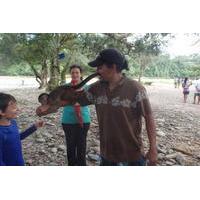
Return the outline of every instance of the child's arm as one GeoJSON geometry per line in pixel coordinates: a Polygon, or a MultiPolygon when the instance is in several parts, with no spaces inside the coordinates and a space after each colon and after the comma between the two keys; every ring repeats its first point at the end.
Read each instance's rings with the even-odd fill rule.
{"type": "Polygon", "coordinates": [[[21,140],[25,139],[27,137],[37,130],[37,128],[44,126],[44,122],[43,121],[39,121],[37,122],[23,132],[21,132],[20,137],[21,140]]]}
{"type": "Polygon", "coordinates": [[[5,163],[3,161],[3,137],[4,136],[0,135],[0,166],[5,166],[5,163]]]}

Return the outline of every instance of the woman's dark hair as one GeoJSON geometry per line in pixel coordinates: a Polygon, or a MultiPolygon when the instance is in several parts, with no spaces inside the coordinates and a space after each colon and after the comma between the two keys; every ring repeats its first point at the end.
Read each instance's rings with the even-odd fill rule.
{"type": "MultiPolygon", "coordinates": [[[[83,73],[83,70],[81,66],[74,64],[75,65],[71,65],[70,68],[69,72],[71,73],[71,70],[76,68],[79,69],[81,74],[83,73]]],[[[83,79],[82,75],[80,79],[82,80],[83,79]]]]}
{"type": "Polygon", "coordinates": [[[80,73],[84,72],[83,71],[82,67],[78,65],[74,64],[75,65],[71,65],[70,68],[69,72],[71,72],[72,69],[77,68],[80,70],[80,73]]]}
{"type": "MultiPolygon", "coordinates": [[[[9,104],[9,102],[16,102],[16,100],[12,95],[4,93],[0,93],[0,111],[5,112],[5,111],[9,104]]],[[[1,119],[1,115],[0,117],[1,119]]]]}

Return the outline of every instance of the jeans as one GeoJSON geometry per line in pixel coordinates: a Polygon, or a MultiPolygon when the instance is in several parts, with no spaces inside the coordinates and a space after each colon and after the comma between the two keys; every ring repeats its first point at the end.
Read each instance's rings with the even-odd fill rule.
{"type": "Polygon", "coordinates": [[[139,160],[135,161],[121,162],[116,162],[110,161],[102,157],[101,158],[100,166],[144,166],[146,165],[146,161],[144,157],[142,156],[139,160]]]}

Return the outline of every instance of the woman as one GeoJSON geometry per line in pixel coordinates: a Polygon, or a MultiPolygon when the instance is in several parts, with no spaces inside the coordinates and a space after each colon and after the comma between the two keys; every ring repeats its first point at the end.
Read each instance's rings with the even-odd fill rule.
{"type": "Polygon", "coordinates": [[[189,90],[189,86],[190,88],[191,84],[188,79],[189,78],[185,77],[183,84],[182,83],[184,98],[184,103],[186,103],[187,99],[188,96],[190,91],[189,90]]]}
{"type": "MultiPolygon", "coordinates": [[[[67,151],[68,165],[71,166],[85,166],[86,164],[86,140],[87,132],[88,132],[91,120],[90,116],[90,112],[88,106],[80,107],[81,106],[77,103],[73,106],[65,106],[63,110],[62,121],[62,126],[65,133],[66,143],[67,147],[67,151]]],[[[70,85],[75,85],[81,82],[82,78],[82,68],[77,65],[73,65],[70,67],[71,81],[70,85]]],[[[86,87],[82,89],[86,89],[87,85],[86,87]]]]}

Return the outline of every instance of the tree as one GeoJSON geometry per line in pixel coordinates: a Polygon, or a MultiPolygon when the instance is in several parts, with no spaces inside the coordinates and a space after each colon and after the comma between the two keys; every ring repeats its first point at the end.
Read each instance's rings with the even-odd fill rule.
{"type": "Polygon", "coordinates": [[[21,59],[22,60],[27,62],[31,68],[36,78],[36,80],[39,84],[39,89],[45,88],[47,85],[48,71],[48,51],[47,47],[48,45],[48,41],[44,34],[20,34],[23,35],[23,41],[22,39],[16,49],[16,52],[20,55],[21,59]]]}
{"type": "Polygon", "coordinates": [[[40,33],[28,34],[22,34],[18,33],[14,34],[0,34],[0,60],[8,65],[15,63],[20,64],[26,62],[34,74],[41,88],[45,87],[49,90],[51,90],[60,84],[65,82],[65,76],[71,64],[79,64],[84,66],[86,72],[90,73],[94,71],[94,69],[87,66],[88,61],[95,58],[100,51],[106,48],[116,48],[125,55],[129,62],[130,70],[130,74],[134,74],[139,76],[139,80],[154,58],[161,52],[163,44],[165,43],[164,37],[169,34],[160,34],[148,33],[144,34],[126,33],[89,33],[83,34],[75,33],[48,33],[44,34],[40,33]],[[62,53],[66,54],[64,59],[60,60],[58,55],[62,53]]]}
{"type": "Polygon", "coordinates": [[[133,53],[135,54],[135,58],[136,60],[139,64],[139,68],[138,81],[141,81],[141,77],[142,77],[144,73],[146,68],[149,66],[153,59],[161,53],[162,47],[162,46],[166,44],[167,40],[164,40],[164,39],[168,34],[163,33],[165,34],[149,33],[145,33],[147,34],[143,35],[136,39],[134,46],[133,53]]]}
{"type": "Polygon", "coordinates": [[[39,88],[41,88],[46,87],[47,81],[48,72],[47,65],[47,54],[45,46],[47,41],[43,39],[45,38],[39,38],[40,34],[26,34],[16,33],[14,34],[1,34],[0,52],[1,52],[3,59],[3,63],[7,66],[11,66],[14,62],[14,64],[18,64],[26,62],[30,67],[34,74],[36,78],[36,79],[40,86],[39,88]]]}
{"type": "MultiPolygon", "coordinates": [[[[50,65],[50,78],[48,84],[48,90],[50,90],[50,91],[56,87],[61,83],[61,74],[62,74],[66,71],[63,68],[64,72],[61,71],[60,61],[58,56],[61,51],[67,50],[71,51],[74,47],[76,38],[77,38],[77,34],[71,34],[73,33],[66,34],[62,34],[56,33],[58,34],[52,33],[54,34],[49,34],[49,47],[50,65]]],[[[63,78],[63,75],[62,76],[63,78]]]]}

